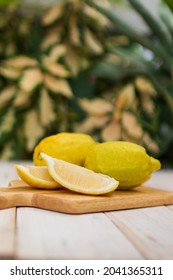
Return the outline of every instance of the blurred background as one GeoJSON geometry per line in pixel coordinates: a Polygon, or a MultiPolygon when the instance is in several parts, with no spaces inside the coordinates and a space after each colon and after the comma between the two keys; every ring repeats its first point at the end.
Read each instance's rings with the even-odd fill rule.
{"type": "Polygon", "coordinates": [[[46,1],[22,0],[0,0],[0,159],[32,159],[33,149],[41,139],[49,135],[65,131],[91,134],[97,141],[112,141],[121,140],[134,142],[144,146],[150,155],[157,157],[166,165],[173,165],[173,0],[154,0],[150,1],[138,0],[85,0],[52,0],[46,1]]]}

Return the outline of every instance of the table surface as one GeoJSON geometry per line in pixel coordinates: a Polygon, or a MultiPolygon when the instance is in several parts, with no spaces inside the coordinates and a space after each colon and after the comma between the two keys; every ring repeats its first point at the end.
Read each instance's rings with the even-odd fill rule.
{"type": "MultiPolygon", "coordinates": [[[[52,259],[70,259],[68,260],[85,259],[96,260],[103,259],[108,260],[115,259],[124,260],[137,259],[173,259],[173,205],[161,206],[127,210],[74,215],[55,212],[34,208],[22,207],[0,210],[0,259],[43,259],[47,260],[52,259]]],[[[152,177],[146,184],[151,187],[173,191],[173,173],[171,169],[166,169],[154,173],[152,177]]],[[[13,164],[22,162],[10,162],[0,161],[0,187],[8,186],[10,180],[19,179],[13,164]]]]}

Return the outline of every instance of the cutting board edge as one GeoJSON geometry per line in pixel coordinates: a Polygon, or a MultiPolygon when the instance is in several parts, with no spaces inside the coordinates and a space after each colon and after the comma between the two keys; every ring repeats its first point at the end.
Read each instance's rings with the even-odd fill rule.
{"type": "Polygon", "coordinates": [[[164,194],[161,199],[157,197],[158,196],[157,189],[146,187],[147,190],[152,190],[156,193],[156,198],[154,202],[150,197],[150,194],[147,193],[145,194],[147,199],[139,204],[140,198],[140,194],[136,199],[136,203],[134,208],[134,201],[129,201],[127,205],[123,205],[123,199],[119,201],[115,206],[114,197],[110,197],[109,205],[108,203],[105,207],[105,196],[85,196],[81,195],[81,200],[72,199],[66,198],[63,199],[54,197],[49,197],[49,207],[45,206],[46,202],[44,199],[45,194],[40,193],[33,195],[32,202],[32,207],[42,208],[43,209],[70,214],[79,214],[99,212],[116,211],[121,210],[134,209],[151,207],[160,206],[164,206],[173,204],[173,192],[158,190],[160,194],[160,192],[164,194]],[[88,197],[87,204],[84,203],[84,200],[88,197]],[[92,200],[95,200],[94,207],[92,204],[92,200]],[[98,203],[96,198],[100,201],[98,203]],[[91,208],[89,207],[91,203],[91,208]]]}
{"type": "Polygon", "coordinates": [[[133,191],[116,191],[111,194],[99,196],[91,196],[79,194],[67,190],[61,191],[36,189],[29,187],[24,182],[24,186],[21,180],[13,180],[9,182],[11,186],[3,189],[3,187],[0,199],[4,208],[0,207],[2,209],[14,207],[32,207],[37,208],[69,214],[81,214],[99,212],[117,211],[119,210],[136,209],[150,207],[169,205],[173,204],[173,192],[158,189],[146,186],[140,187],[133,191]],[[6,203],[3,203],[3,197],[7,200],[6,203]],[[124,203],[125,199],[127,201],[124,203]]]}

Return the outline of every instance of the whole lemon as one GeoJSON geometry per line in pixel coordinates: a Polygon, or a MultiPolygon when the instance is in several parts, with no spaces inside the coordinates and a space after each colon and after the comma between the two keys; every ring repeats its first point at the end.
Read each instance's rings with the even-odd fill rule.
{"type": "Polygon", "coordinates": [[[126,189],[138,186],[150,178],[152,172],[160,168],[161,165],[159,160],[155,159],[147,154],[145,148],[139,145],[130,142],[122,141],[116,141],[112,142],[108,142],[95,144],[89,151],[86,157],[84,166],[87,168],[99,173],[102,173],[114,178],[119,181],[119,185],[118,189],[126,189]]]}
{"type": "Polygon", "coordinates": [[[73,133],[67,132],[64,132],[53,135],[46,137],[42,140],[39,143],[35,148],[34,151],[33,156],[33,160],[35,165],[42,166],[46,165],[46,162],[41,158],[40,154],[41,152],[46,154],[55,158],[61,159],[66,161],[72,163],[82,166],[84,165],[84,161],[86,156],[86,154],[91,147],[95,142],[89,135],[85,134],[73,133]]]}

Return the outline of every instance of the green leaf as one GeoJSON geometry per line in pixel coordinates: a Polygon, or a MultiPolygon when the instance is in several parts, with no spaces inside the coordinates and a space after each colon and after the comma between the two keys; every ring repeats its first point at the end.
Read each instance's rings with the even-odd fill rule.
{"type": "Polygon", "coordinates": [[[101,13],[107,17],[114,25],[116,29],[118,29],[121,33],[122,34],[127,36],[134,42],[136,42],[140,44],[144,47],[150,50],[158,57],[162,60],[163,60],[165,66],[169,71],[172,70],[173,60],[172,56],[168,54],[167,50],[165,50],[164,44],[151,40],[136,30],[127,23],[120,18],[120,17],[116,15],[114,10],[106,9],[90,0],[86,0],[88,4],[94,7],[101,13]]]}
{"type": "Polygon", "coordinates": [[[149,10],[145,8],[145,6],[141,4],[142,3],[137,0],[129,0],[129,2],[132,6],[138,13],[143,19],[150,29],[157,37],[160,41],[162,43],[163,43],[166,48],[168,52],[172,54],[172,45],[173,43],[170,32],[155,18],[154,17],[149,11],[149,10]]]}
{"type": "Polygon", "coordinates": [[[3,116],[0,121],[0,132],[1,132],[0,136],[4,134],[6,134],[10,132],[10,130],[11,132],[14,126],[16,121],[15,118],[15,113],[14,109],[11,109],[7,111],[3,116]]]}
{"type": "Polygon", "coordinates": [[[171,0],[164,0],[171,10],[173,11],[173,1],[171,0]]]}
{"type": "Polygon", "coordinates": [[[20,2],[19,0],[0,0],[0,7],[12,7],[13,5],[13,7],[17,6],[20,2]]]}
{"type": "Polygon", "coordinates": [[[143,74],[143,71],[140,69],[134,66],[133,67],[129,66],[126,65],[128,64],[122,63],[118,64],[111,63],[102,61],[104,62],[99,62],[95,64],[92,70],[92,74],[97,78],[102,79],[106,79],[113,82],[118,82],[126,78],[132,77],[138,75],[143,74]]]}
{"type": "Polygon", "coordinates": [[[144,73],[148,73],[148,71],[152,69],[152,66],[151,61],[149,65],[148,63],[142,54],[141,54],[137,51],[130,50],[117,47],[112,47],[108,49],[111,50],[109,51],[121,57],[128,63],[130,67],[134,67],[135,66],[139,71],[144,73]]]}
{"type": "Polygon", "coordinates": [[[159,14],[161,19],[167,28],[172,32],[173,32],[173,15],[169,7],[162,1],[160,1],[159,4],[159,14]]]}

